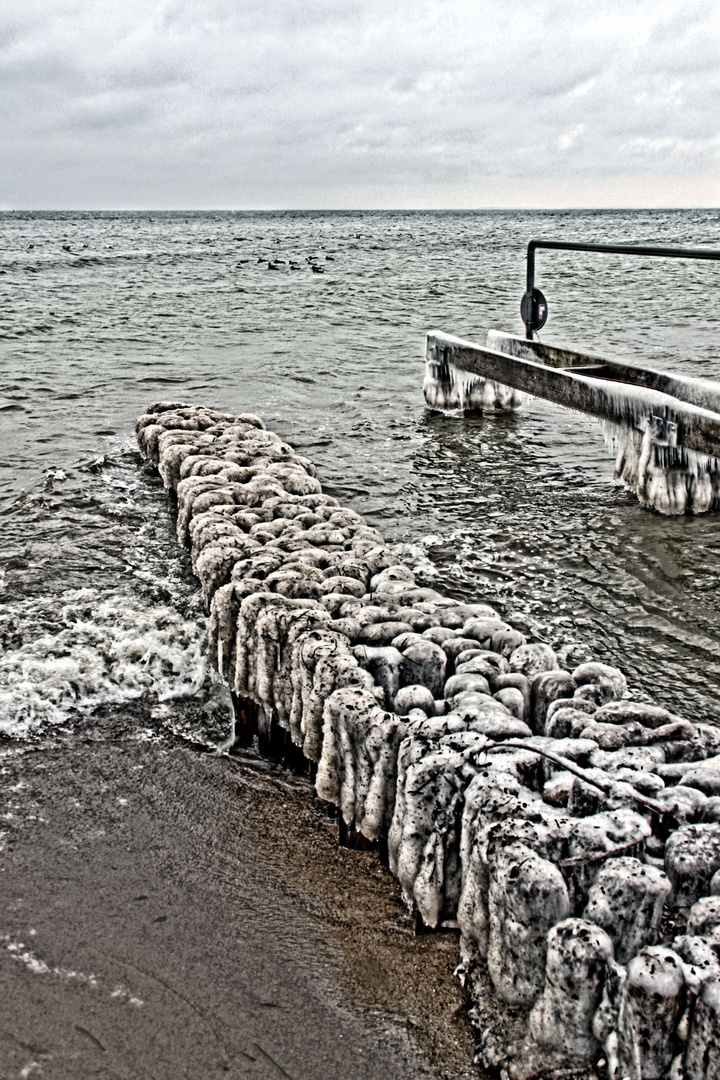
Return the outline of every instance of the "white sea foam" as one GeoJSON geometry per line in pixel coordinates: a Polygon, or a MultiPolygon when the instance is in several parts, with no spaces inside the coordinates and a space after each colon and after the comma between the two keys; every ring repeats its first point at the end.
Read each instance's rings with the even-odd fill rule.
{"type": "MultiPolygon", "coordinates": [[[[87,973],[75,968],[69,968],[50,964],[40,958],[22,942],[12,940],[8,935],[3,935],[0,939],[4,944],[12,959],[24,965],[27,970],[35,975],[48,975],[61,980],[85,985],[94,990],[101,989],[101,982],[94,973],[87,973]]],[[[110,998],[137,1008],[144,1006],[144,1001],[122,984],[117,984],[110,994],[110,998]]],[[[35,936],[36,931],[30,930],[31,936],[35,936]]]]}
{"type": "Polygon", "coordinates": [[[44,725],[62,723],[75,711],[86,712],[102,704],[127,702],[148,693],[161,701],[193,695],[201,688],[207,675],[205,626],[187,619],[170,606],[145,604],[140,598],[120,591],[104,593],[92,588],[65,593],[60,599],[63,617],[59,627],[4,653],[0,659],[0,732],[17,737],[27,736],[44,725]]]}

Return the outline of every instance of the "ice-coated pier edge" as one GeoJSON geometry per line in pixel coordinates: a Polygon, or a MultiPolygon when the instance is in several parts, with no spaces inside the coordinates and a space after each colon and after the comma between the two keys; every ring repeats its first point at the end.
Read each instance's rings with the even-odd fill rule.
{"type": "Polygon", "coordinates": [[[465,604],[418,585],[411,570],[397,561],[379,533],[322,491],[313,466],[253,415],[235,416],[188,404],[161,402],[150,407],[137,423],[138,444],[177,497],[177,539],[189,548],[209,614],[209,658],[235,695],[239,737],[294,762],[307,761],[320,799],[338,808],[343,842],[380,846],[420,926],[460,929],[461,977],[470,991],[480,1062],[509,1080],[558,1075],[606,1075],[615,1080],[718,1080],[720,1059],[720,729],[633,699],[620,669],[594,661],[563,672],[550,645],[526,639],[484,602],[465,604]]]}
{"type": "Polygon", "coordinates": [[[424,394],[428,406],[439,411],[518,409],[528,394],[589,415],[600,422],[606,442],[615,454],[615,478],[634,492],[642,503],[666,514],[700,513],[720,508],[720,384],[709,380],[667,374],[514,337],[498,331],[489,331],[485,347],[434,330],[427,334],[424,394]]]}

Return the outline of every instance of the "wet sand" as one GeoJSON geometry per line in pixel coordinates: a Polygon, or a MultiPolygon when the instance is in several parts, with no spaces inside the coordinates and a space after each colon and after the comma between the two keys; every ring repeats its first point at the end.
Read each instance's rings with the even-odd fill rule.
{"type": "Polygon", "coordinates": [[[454,934],[416,936],[396,883],[375,854],[352,851],[337,846],[337,824],[326,818],[308,783],[248,752],[234,758],[198,752],[165,735],[139,733],[136,719],[113,711],[78,730],[34,745],[0,742],[0,908],[0,1076],[80,1080],[86,1077],[210,1080],[214,1077],[289,1078],[296,1080],[406,1080],[478,1077],[462,990],[452,974],[459,956],[454,934]]]}

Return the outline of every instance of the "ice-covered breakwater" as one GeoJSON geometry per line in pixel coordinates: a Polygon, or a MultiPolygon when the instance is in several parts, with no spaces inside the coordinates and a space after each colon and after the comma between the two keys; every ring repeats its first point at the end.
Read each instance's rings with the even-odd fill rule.
{"type": "Polygon", "coordinates": [[[549,645],[528,641],[483,603],[463,604],[422,586],[362,517],[323,494],[313,466],[251,415],[234,416],[183,404],[158,403],[137,421],[139,446],[177,496],[177,538],[189,547],[208,609],[210,659],[242,703],[255,702],[261,733],[276,728],[315,766],[318,797],[338,807],[346,831],[386,844],[388,861],[408,903],[427,927],[459,927],[462,974],[470,991],[483,1064],[514,1080],[575,1068],[584,1071],[604,1060],[610,1078],[709,1080],[720,1073],[720,730],[631,699],[621,670],[598,662],[562,672],[549,645]]]}

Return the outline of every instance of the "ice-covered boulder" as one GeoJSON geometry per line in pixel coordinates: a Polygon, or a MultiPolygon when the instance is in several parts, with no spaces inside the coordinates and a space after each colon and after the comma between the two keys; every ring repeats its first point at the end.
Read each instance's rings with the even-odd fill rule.
{"type": "Polygon", "coordinates": [[[600,868],[591,887],[583,918],[602,927],[613,940],[615,958],[619,964],[625,964],[646,946],[655,944],[665,902],[671,890],[670,882],[664,872],[630,857],[609,858],[600,868]]]}
{"type": "Polygon", "coordinates": [[[608,934],[597,925],[578,918],[568,918],[551,929],[548,935],[545,986],[530,1015],[528,1033],[530,1039],[541,1047],[564,1055],[572,1062],[588,1062],[600,1048],[592,1030],[592,1023],[601,1000],[608,967],[613,960],[613,944],[608,934]]]}
{"type": "Polygon", "coordinates": [[[696,1003],[690,1027],[687,1048],[684,1060],[686,1080],[715,1080],[720,1074],[720,975],[706,981],[696,1003]]]}
{"type": "Polygon", "coordinates": [[[665,849],[665,871],[673,886],[672,902],[681,907],[690,907],[702,896],[708,895],[710,891],[710,882],[713,876],[720,868],[720,824],[694,824],[680,827],[668,838],[665,849]]]}
{"type": "Polygon", "coordinates": [[[569,915],[569,900],[566,886],[561,873],[554,864],[523,844],[511,845],[499,854],[491,868],[488,895],[489,932],[488,955],[488,970],[499,998],[512,1005],[531,1005],[538,996],[545,983],[548,932],[569,915]]]}

